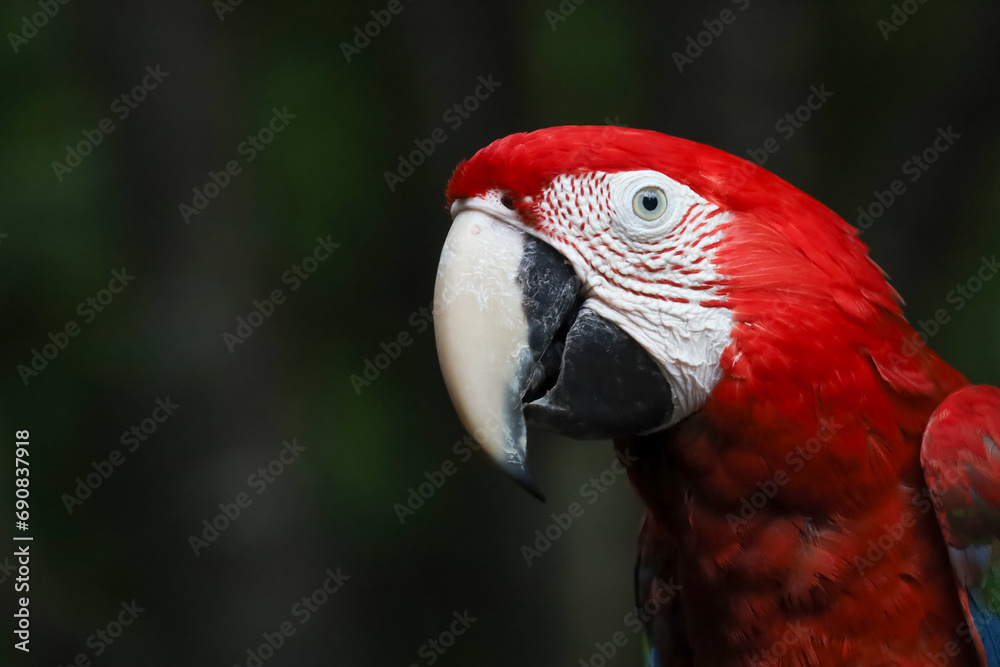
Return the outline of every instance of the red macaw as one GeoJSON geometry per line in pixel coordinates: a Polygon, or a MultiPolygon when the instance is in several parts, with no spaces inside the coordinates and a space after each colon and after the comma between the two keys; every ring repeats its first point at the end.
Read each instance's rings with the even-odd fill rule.
{"type": "Polygon", "coordinates": [[[526,464],[526,420],[577,438],[613,438],[646,511],[640,538],[637,589],[640,604],[649,601],[658,582],[678,581],[680,593],[659,605],[647,624],[650,665],[996,665],[1000,659],[996,539],[1000,532],[1000,390],[974,386],[927,347],[901,314],[900,300],[849,224],[814,199],[752,163],[710,147],[649,131],[603,127],[560,127],[509,136],[493,143],[457,168],[447,192],[453,223],[443,249],[435,293],[435,324],[440,363],[453,404],[466,428],[508,472],[537,494],[526,464]]]}

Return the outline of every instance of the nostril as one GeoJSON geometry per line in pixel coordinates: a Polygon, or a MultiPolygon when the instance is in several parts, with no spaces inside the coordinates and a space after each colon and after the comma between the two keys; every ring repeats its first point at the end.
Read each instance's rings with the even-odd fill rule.
{"type": "Polygon", "coordinates": [[[501,198],[501,204],[506,208],[510,210],[514,210],[514,206],[512,198],[508,195],[503,195],[501,198]]]}

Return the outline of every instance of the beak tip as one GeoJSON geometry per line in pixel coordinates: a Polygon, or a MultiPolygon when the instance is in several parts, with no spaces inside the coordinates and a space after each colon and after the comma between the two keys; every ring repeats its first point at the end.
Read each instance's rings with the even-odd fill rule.
{"type": "Polygon", "coordinates": [[[524,465],[514,464],[508,464],[504,471],[517,482],[520,487],[529,493],[538,500],[544,503],[546,500],[545,496],[538,486],[533,476],[530,472],[524,465]]]}

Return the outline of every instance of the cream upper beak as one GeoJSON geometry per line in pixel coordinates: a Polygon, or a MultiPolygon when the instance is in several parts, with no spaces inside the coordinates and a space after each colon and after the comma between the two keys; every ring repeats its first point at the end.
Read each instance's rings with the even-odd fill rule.
{"type": "Polygon", "coordinates": [[[454,220],[442,251],[435,288],[434,317],[437,347],[441,368],[452,401],[465,428],[502,467],[533,493],[539,495],[526,468],[526,429],[521,407],[523,388],[518,385],[526,367],[534,363],[528,340],[529,328],[522,305],[523,291],[518,279],[526,235],[484,209],[489,205],[479,200],[471,200],[470,204],[460,201],[453,206],[454,220]]]}

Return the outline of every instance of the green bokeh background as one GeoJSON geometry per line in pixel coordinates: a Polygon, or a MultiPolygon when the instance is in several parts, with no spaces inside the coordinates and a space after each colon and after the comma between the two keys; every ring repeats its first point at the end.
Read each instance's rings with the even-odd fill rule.
{"type": "MultiPolygon", "coordinates": [[[[1000,6],[989,2],[925,3],[886,41],[877,24],[893,12],[890,2],[768,2],[658,3],[649,1],[562,3],[566,20],[551,23],[560,3],[410,2],[348,63],[341,47],[385,2],[240,3],[220,19],[211,1],[68,3],[15,54],[8,37],[0,48],[0,213],[1,354],[0,411],[0,563],[11,553],[13,432],[31,429],[32,653],[12,651],[13,577],[0,572],[5,664],[69,665],[82,652],[99,665],[234,665],[290,616],[292,606],[339,566],[350,579],[265,665],[425,665],[420,649],[465,610],[478,619],[436,665],[577,665],[620,629],[632,604],[631,569],[640,510],[623,479],[611,486],[549,550],[527,567],[520,550],[613,461],[610,443],[579,443],[531,432],[532,462],[550,502],[540,505],[477,456],[463,462],[451,449],[463,435],[438,371],[432,329],[414,324],[431,301],[437,257],[449,224],[442,191],[457,161],[506,133],[554,125],[616,122],[695,139],[743,156],[774,136],[781,147],[764,165],[850,220],[899,177],[908,189],[862,237],[906,301],[912,323],[948,308],[953,320],[932,338],[933,347],[975,382],[1000,383],[1000,281],[990,283],[959,312],[946,295],[1000,249],[1000,133],[997,122],[1000,6]],[[284,107],[297,118],[188,225],[177,211],[271,116],[284,107]],[[121,444],[120,435],[152,414],[155,399],[168,397],[181,407],[70,515],[61,498],[121,444]],[[157,63],[170,75],[60,183],[51,168],[157,63]],[[187,539],[224,504],[248,489],[254,502],[208,547],[195,557],[187,539]],[[275,288],[285,288],[287,300],[232,354],[221,337],[275,288]],[[82,331],[26,387],[16,369],[72,319],[82,331]],[[962,136],[916,183],[907,181],[901,166],[948,125],[962,136]],[[383,174],[440,126],[448,138],[392,192],[383,174]],[[450,459],[458,471],[402,525],[393,507],[450,459]],[[86,641],[133,598],[146,610],[98,658],[86,641]],[[246,481],[293,437],[307,450],[258,496],[246,481]],[[822,84],[835,94],[791,138],[779,136],[774,124],[822,84]],[[414,341],[359,395],[349,379],[403,331],[414,341]],[[294,293],[280,278],[328,235],[340,248],[294,293]],[[137,278],[89,324],[75,310],[123,267],[137,278]],[[728,7],[736,19],[680,73],[672,57],[728,7]],[[441,116],[491,74],[502,85],[456,129],[441,116]]],[[[14,0],[0,7],[0,31],[17,32],[38,3],[14,0]]],[[[640,642],[632,633],[613,664],[639,664],[640,642]]]]}

